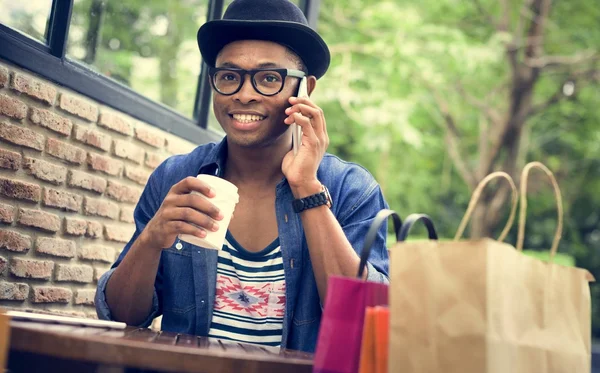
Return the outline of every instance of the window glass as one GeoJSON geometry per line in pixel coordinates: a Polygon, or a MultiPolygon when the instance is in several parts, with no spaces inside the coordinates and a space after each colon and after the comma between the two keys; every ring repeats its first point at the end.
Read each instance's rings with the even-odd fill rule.
{"type": "Polygon", "coordinates": [[[45,36],[47,24],[51,13],[52,0],[29,0],[25,1],[5,0],[0,0],[0,23],[17,30],[35,39],[45,43],[47,41],[45,36]]]}
{"type": "Polygon", "coordinates": [[[173,108],[188,117],[192,116],[201,63],[201,59],[196,40],[197,29],[205,22],[207,12],[208,0],[75,0],[67,47],[67,56],[78,61],[150,98],[173,108]]]}

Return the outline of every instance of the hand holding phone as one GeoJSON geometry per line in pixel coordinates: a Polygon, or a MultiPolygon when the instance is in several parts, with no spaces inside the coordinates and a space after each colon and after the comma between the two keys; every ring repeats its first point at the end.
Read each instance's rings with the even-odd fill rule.
{"type": "MultiPolygon", "coordinates": [[[[296,156],[301,145],[302,131],[302,127],[297,125],[296,123],[291,124],[292,130],[293,152],[296,156]]],[[[299,98],[308,98],[307,85],[307,78],[303,77],[300,82],[298,91],[297,96],[299,98]]]]}

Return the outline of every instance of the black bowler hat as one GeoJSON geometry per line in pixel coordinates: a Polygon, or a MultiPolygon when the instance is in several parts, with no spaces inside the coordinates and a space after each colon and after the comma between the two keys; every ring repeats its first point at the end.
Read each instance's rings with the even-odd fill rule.
{"type": "Polygon", "coordinates": [[[229,43],[239,40],[264,40],[279,43],[289,48],[299,56],[305,64],[309,74],[319,78],[323,76],[329,67],[330,59],[330,52],[324,40],[312,29],[308,25],[307,19],[299,8],[288,0],[234,0],[228,7],[222,19],[210,21],[201,26],[197,34],[198,44],[204,61],[210,66],[215,66],[216,58],[221,49],[229,43]]]}

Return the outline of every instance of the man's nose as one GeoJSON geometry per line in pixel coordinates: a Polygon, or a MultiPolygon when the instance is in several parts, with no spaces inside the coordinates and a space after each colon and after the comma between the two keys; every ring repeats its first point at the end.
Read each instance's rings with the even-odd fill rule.
{"type": "Polygon", "coordinates": [[[243,80],[242,85],[239,91],[235,95],[234,99],[244,104],[259,100],[261,95],[254,89],[251,79],[250,75],[246,75],[243,80]]]}

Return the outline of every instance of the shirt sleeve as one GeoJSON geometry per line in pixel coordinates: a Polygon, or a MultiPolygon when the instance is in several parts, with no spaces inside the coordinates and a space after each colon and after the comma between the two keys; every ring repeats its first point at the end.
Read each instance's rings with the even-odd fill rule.
{"type": "MultiPolygon", "coordinates": [[[[108,281],[116,269],[117,268],[112,268],[101,276],[98,282],[98,287],[95,298],[96,311],[99,319],[114,321],[109,307],[106,300],[105,291],[108,281]]],[[[161,314],[159,305],[158,294],[155,284],[155,288],[153,293],[152,306],[151,311],[147,318],[141,323],[135,326],[144,328],[150,326],[153,320],[161,314]]]]}
{"type": "MultiPolygon", "coordinates": [[[[162,176],[164,162],[151,175],[138,202],[134,211],[134,218],[136,229],[133,235],[109,271],[102,275],[98,282],[95,298],[96,311],[99,319],[108,320],[113,320],[110,308],[107,303],[105,294],[107,283],[118,266],[126,255],[133,244],[160,206],[162,202],[162,198],[159,192],[160,180],[163,180],[162,176]]],[[[152,320],[162,314],[162,309],[160,301],[162,292],[162,266],[160,263],[155,282],[152,304],[152,308],[147,318],[139,327],[148,327],[152,322],[152,320]]]]}
{"type": "MultiPolygon", "coordinates": [[[[343,205],[339,207],[338,220],[350,243],[359,256],[362,252],[366,235],[378,212],[389,207],[378,184],[366,170],[359,168],[353,170],[346,177],[343,187],[345,191],[339,195],[344,197],[339,202],[343,205]]],[[[389,258],[386,244],[387,236],[387,224],[383,223],[379,229],[367,262],[367,280],[382,283],[389,283],[389,258]]]]}

